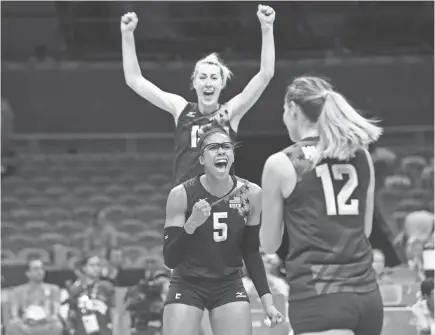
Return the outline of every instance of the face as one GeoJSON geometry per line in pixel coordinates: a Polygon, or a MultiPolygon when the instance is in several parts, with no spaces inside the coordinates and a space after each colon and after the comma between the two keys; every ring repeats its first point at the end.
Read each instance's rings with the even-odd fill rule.
{"type": "Polygon", "coordinates": [[[207,106],[213,105],[217,103],[221,92],[223,88],[223,80],[220,67],[218,65],[208,64],[201,64],[196,68],[196,73],[193,84],[194,87],[198,96],[198,100],[203,104],[207,106]]]}
{"type": "Polygon", "coordinates": [[[288,104],[284,101],[284,108],[283,121],[288,131],[291,140],[294,142],[300,141],[300,139],[299,128],[297,115],[298,111],[298,107],[293,101],[288,104]]]}
{"type": "Polygon", "coordinates": [[[217,179],[225,179],[229,174],[230,169],[234,161],[234,146],[231,141],[228,135],[223,133],[215,133],[206,138],[202,147],[203,147],[202,155],[200,158],[200,163],[205,166],[206,173],[210,173],[214,177],[217,179]]]}
{"type": "Polygon", "coordinates": [[[384,256],[381,252],[377,251],[374,251],[373,256],[373,267],[377,275],[381,275],[383,272],[385,268],[385,260],[384,256]]]}
{"type": "Polygon", "coordinates": [[[27,272],[26,274],[30,281],[35,282],[42,282],[44,278],[45,274],[44,266],[42,261],[40,260],[34,260],[29,263],[29,267],[27,272]]]}
{"type": "Polygon", "coordinates": [[[84,271],[85,275],[91,278],[96,278],[100,276],[101,272],[101,265],[100,258],[96,256],[89,258],[86,265],[84,267],[84,271]]]}

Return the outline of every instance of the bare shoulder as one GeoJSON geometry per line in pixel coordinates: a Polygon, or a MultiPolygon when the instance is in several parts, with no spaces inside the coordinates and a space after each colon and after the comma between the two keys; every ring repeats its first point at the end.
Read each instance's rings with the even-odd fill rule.
{"type": "Polygon", "coordinates": [[[285,153],[281,152],[277,152],[269,157],[266,161],[265,165],[265,169],[267,169],[274,172],[280,172],[284,170],[285,170],[286,165],[287,166],[292,163],[291,162],[288,158],[285,153]]]}
{"type": "Polygon", "coordinates": [[[254,199],[258,198],[261,199],[262,191],[261,187],[258,185],[252,182],[249,182],[249,191],[250,197],[254,199]]]}
{"type": "Polygon", "coordinates": [[[171,209],[173,210],[185,208],[187,207],[187,196],[185,188],[182,183],[172,189],[169,194],[168,196],[167,203],[167,209],[171,209]]]}
{"type": "Polygon", "coordinates": [[[263,172],[263,176],[267,176],[267,178],[279,179],[287,177],[293,172],[294,172],[294,168],[293,164],[284,152],[279,152],[272,155],[267,159],[265,163],[263,172]]]}

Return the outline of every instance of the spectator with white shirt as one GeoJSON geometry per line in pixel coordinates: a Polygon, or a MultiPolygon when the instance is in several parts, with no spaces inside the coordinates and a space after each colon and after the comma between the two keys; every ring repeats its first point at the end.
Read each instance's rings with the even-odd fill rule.
{"type": "Polygon", "coordinates": [[[416,319],[416,323],[418,331],[418,335],[435,335],[434,310],[434,279],[430,277],[424,280],[421,284],[421,299],[417,303],[412,306],[412,312],[416,319]]]}

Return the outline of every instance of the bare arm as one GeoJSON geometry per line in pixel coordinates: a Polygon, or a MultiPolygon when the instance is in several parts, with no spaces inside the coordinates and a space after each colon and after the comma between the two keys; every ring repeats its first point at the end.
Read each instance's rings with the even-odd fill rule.
{"type": "Polygon", "coordinates": [[[275,50],[273,28],[273,23],[275,16],[274,10],[267,6],[262,6],[268,8],[259,9],[257,14],[261,23],[262,37],[261,63],[260,70],[251,80],[242,92],[230,100],[227,105],[230,116],[233,129],[237,129],[242,118],[252,107],[258,100],[268,85],[274,75],[275,63],[275,50]],[[266,16],[265,12],[270,15],[266,16]]]}
{"type": "Polygon", "coordinates": [[[277,153],[268,158],[263,169],[262,182],[263,195],[262,198],[262,218],[263,224],[260,230],[260,239],[262,247],[267,253],[275,253],[281,244],[283,235],[284,225],[283,217],[284,213],[284,198],[289,196],[293,190],[296,183],[296,173],[293,165],[289,159],[282,153],[277,153]]]}
{"type": "Polygon", "coordinates": [[[180,114],[187,104],[186,100],[180,96],[162,91],[162,90],[142,76],[136,52],[134,33],[138,20],[135,13],[126,13],[121,20],[122,42],[122,53],[124,74],[127,85],[139,95],[154,105],[172,114],[175,120],[177,120],[180,114]]]}
{"type": "Polygon", "coordinates": [[[371,236],[373,221],[374,204],[375,182],[375,175],[373,162],[370,154],[366,149],[365,151],[369,167],[370,175],[369,186],[368,186],[366,202],[365,225],[364,229],[367,237],[371,236]]]}
{"type": "Polygon", "coordinates": [[[185,190],[182,185],[178,185],[178,186],[172,189],[169,195],[167,200],[166,213],[166,219],[164,228],[171,227],[183,227],[186,221],[185,215],[187,208],[187,195],[185,190]]]}

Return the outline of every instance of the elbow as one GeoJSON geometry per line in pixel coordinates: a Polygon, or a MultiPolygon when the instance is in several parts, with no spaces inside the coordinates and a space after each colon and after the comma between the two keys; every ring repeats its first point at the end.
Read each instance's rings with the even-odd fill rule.
{"type": "Polygon", "coordinates": [[[260,70],[260,74],[264,82],[268,84],[272,79],[274,75],[274,69],[272,68],[270,69],[262,69],[260,70]]]}
{"type": "Polygon", "coordinates": [[[261,245],[265,253],[270,254],[275,254],[278,249],[277,244],[269,242],[267,242],[261,245]]]}
{"type": "Polygon", "coordinates": [[[261,248],[264,252],[268,254],[272,254],[276,252],[278,250],[279,246],[279,244],[277,247],[277,243],[273,243],[270,239],[260,235],[260,242],[261,248]]]}
{"type": "Polygon", "coordinates": [[[138,80],[140,79],[140,76],[128,74],[125,74],[125,81],[128,87],[131,87],[129,88],[134,89],[136,87],[137,87],[138,80]]]}

